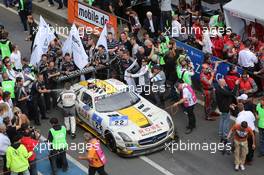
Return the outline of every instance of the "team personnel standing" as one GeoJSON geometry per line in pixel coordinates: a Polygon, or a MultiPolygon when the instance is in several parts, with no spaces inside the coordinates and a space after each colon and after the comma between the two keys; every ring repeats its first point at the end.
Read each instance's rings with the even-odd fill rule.
{"type": "Polygon", "coordinates": [[[195,127],[196,129],[196,121],[194,111],[195,104],[197,103],[197,98],[194,92],[194,91],[191,86],[185,83],[176,83],[176,87],[178,91],[179,91],[182,96],[181,100],[177,101],[179,102],[174,103],[174,106],[176,106],[183,103],[184,107],[184,109],[187,113],[188,115],[189,123],[187,127],[185,128],[187,129],[185,133],[188,134],[190,134],[195,127]]]}
{"type": "Polygon", "coordinates": [[[213,117],[215,113],[214,111],[213,113],[213,106],[214,90],[213,81],[215,77],[215,73],[217,69],[219,63],[217,61],[216,63],[214,67],[214,69],[209,62],[211,62],[210,59],[210,54],[205,54],[205,60],[203,65],[202,66],[202,71],[200,75],[200,79],[202,87],[204,93],[205,105],[204,107],[205,111],[205,119],[209,121],[213,121],[215,120],[213,117]]]}
{"type": "Polygon", "coordinates": [[[260,103],[258,103],[256,108],[257,114],[258,125],[259,133],[259,146],[260,150],[259,157],[263,157],[264,155],[264,97],[262,97],[262,99],[260,103]]]}
{"type": "Polygon", "coordinates": [[[164,107],[164,98],[165,87],[166,77],[164,72],[159,65],[154,65],[152,69],[152,75],[150,80],[152,84],[153,88],[152,87],[154,97],[155,99],[156,105],[160,107],[164,107]],[[154,90],[155,88],[155,92],[154,90]]]}
{"type": "Polygon", "coordinates": [[[34,134],[36,137],[37,138],[32,138],[32,131],[28,128],[26,128],[23,135],[24,135],[21,139],[21,143],[25,146],[28,152],[32,152],[33,153],[31,157],[30,156],[28,160],[30,164],[29,171],[30,171],[30,175],[38,175],[37,167],[37,163],[36,152],[34,152],[35,147],[36,147],[39,142],[40,141],[38,141],[41,135],[39,134],[34,133],[34,134]]]}
{"type": "Polygon", "coordinates": [[[45,99],[44,94],[50,92],[50,90],[47,90],[46,87],[43,76],[43,74],[38,74],[37,76],[37,80],[32,86],[31,90],[32,102],[33,106],[35,123],[38,125],[40,125],[39,116],[38,107],[39,107],[42,120],[43,119],[48,119],[48,117],[46,117],[46,110],[45,99]]]}
{"type": "Polygon", "coordinates": [[[107,174],[104,169],[104,165],[106,164],[106,159],[104,154],[101,148],[99,140],[98,140],[95,138],[89,133],[85,133],[84,136],[86,142],[90,144],[88,145],[93,145],[86,151],[88,151],[86,156],[79,156],[79,159],[82,160],[88,160],[89,164],[89,170],[88,175],[95,175],[96,173],[96,172],[100,174],[98,175],[107,175],[107,174]]]}
{"type": "Polygon", "coordinates": [[[219,127],[218,133],[220,138],[220,142],[224,142],[225,143],[227,142],[226,138],[229,130],[230,128],[230,105],[232,104],[233,100],[235,97],[238,87],[238,80],[233,90],[231,91],[232,90],[228,87],[226,82],[225,79],[221,79],[218,81],[218,85],[216,88],[216,100],[219,110],[221,113],[219,127]]]}
{"type": "Polygon", "coordinates": [[[24,114],[27,114],[25,115],[29,116],[28,105],[29,96],[28,92],[27,92],[25,87],[23,86],[24,82],[22,78],[21,77],[17,77],[16,80],[15,95],[16,99],[15,103],[16,101],[16,106],[20,108],[24,114]]]}
{"type": "Polygon", "coordinates": [[[240,123],[242,124],[237,124],[233,125],[233,126],[229,132],[227,139],[230,139],[231,136],[234,132],[234,143],[235,149],[234,153],[235,161],[235,170],[238,171],[240,166],[241,171],[242,170],[245,170],[245,166],[244,166],[246,158],[246,156],[248,152],[248,144],[247,140],[250,134],[252,137],[253,141],[252,148],[255,149],[255,137],[253,132],[251,128],[249,127],[247,122],[245,121],[244,121],[240,123]]]}
{"type": "Polygon", "coordinates": [[[51,118],[50,121],[50,125],[51,123],[52,127],[49,131],[48,136],[48,142],[51,143],[50,154],[50,162],[52,170],[52,175],[56,175],[57,173],[57,169],[59,165],[62,167],[63,172],[66,172],[68,169],[68,163],[66,157],[66,150],[68,146],[66,139],[66,135],[67,135],[66,129],[64,126],[60,125],[57,118],[51,118]],[[60,162],[60,164],[57,164],[57,162],[60,162]]]}
{"type": "Polygon", "coordinates": [[[27,21],[28,11],[27,7],[28,9],[27,5],[26,0],[18,0],[18,6],[19,4],[18,9],[18,13],[19,15],[24,28],[25,33],[27,30],[28,32],[27,21]]]}
{"type": "Polygon", "coordinates": [[[61,93],[59,98],[58,101],[62,101],[63,110],[64,114],[64,121],[66,128],[67,132],[70,133],[71,133],[71,137],[74,138],[76,137],[75,131],[76,131],[75,107],[76,94],[75,94],[74,90],[71,89],[71,84],[67,82],[64,86],[65,88],[62,93],[61,93]]]}
{"type": "MultiPolygon", "coordinates": [[[[255,128],[256,128],[254,123],[256,119],[254,115],[251,111],[246,111],[244,107],[243,103],[238,103],[238,108],[239,112],[237,117],[236,120],[236,124],[241,124],[241,122],[245,121],[249,124],[248,125],[252,130],[255,137],[255,128]]],[[[247,137],[248,147],[248,153],[246,157],[246,163],[247,165],[251,165],[254,155],[254,150],[252,146],[254,144],[253,141],[252,136],[249,135],[248,139],[247,137]]]]}
{"type": "Polygon", "coordinates": [[[21,136],[17,135],[16,135],[14,139],[14,142],[7,148],[6,155],[7,163],[6,167],[10,170],[12,175],[22,174],[25,175],[30,175],[29,169],[29,165],[28,158],[32,156],[32,152],[28,152],[25,146],[20,142],[21,136]]]}

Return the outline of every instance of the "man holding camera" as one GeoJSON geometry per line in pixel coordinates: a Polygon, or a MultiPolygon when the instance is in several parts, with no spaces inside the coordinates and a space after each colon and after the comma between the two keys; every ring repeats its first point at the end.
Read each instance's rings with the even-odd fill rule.
{"type": "Polygon", "coordinates": [[[203,91],[204,92],[205,104],[204,108],[205,112],[205,120],[211,121],[215,121],[215,118],[212,117],[216,116],[218,116],[220,115],[213,111],[214,91],[215,93],[215,91],[213,83],[217,69],[218,66],[220,62],[216,62],[214,67],[211,62],[211,54],[207,53],[204,57],[204,62],[202,66],[202,70],[200,75],[200,79],[203,91]]]}

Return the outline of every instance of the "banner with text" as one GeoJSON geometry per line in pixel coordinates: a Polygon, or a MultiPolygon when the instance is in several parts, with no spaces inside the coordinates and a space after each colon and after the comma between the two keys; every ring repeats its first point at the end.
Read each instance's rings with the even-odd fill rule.
{"type": "Polygon", "coordinates": [[[80,2],[77,0],[71,0],[73,1],[68,1],[68,22],[73,23],[74,23],[78,26],[82,26],[90,28],[92,33],[97,33],[102,31],[104,26],[107,22],[111,24],[115,30],[116,32],[117,30],[117,17],[113,15],[95,7],[94,7],[82,2],[80,2]]]}

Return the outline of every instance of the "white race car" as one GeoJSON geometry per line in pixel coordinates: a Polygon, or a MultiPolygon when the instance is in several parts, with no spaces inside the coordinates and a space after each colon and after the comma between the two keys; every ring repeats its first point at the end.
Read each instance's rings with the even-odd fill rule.
{"type": "Polygon", "coordinates": [[[73,89],[75,90],[77,95],[76,106],[76,110],[79,121],[80,124],[106,143],[110,150],[117,153],[122,156],[128,157],[141,155],[157,151],[165,147],[165,143],[169,143],[174,137],[174,125],[170,115],[165,111],[157,107],[138,94],[129,90],[128,86],[118,80],[114,79],[101,80],[95,79],[91,79],[73,85],[73,89]]]}

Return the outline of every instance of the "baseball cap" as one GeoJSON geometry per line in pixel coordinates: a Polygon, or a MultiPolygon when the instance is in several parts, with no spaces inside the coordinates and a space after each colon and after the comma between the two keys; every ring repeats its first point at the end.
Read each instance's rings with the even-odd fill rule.
{"type": "Polygon", "coordinates": [[[248,99],[248,95],[244,94],[240,95],[238,98],[237,96],[237,100],[247,100],[248,99]]]}

